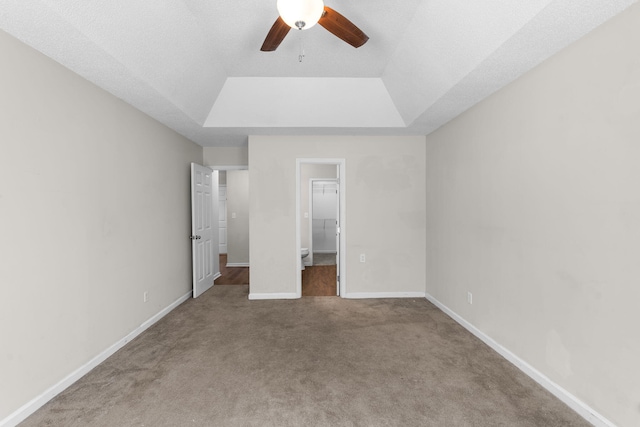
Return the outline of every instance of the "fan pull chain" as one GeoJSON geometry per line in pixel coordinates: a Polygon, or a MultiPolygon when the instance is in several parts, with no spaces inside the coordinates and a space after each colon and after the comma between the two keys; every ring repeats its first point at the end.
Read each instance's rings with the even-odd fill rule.
{"type": "Polygon", "coordinates": [[[303,59],[305,55],[304,56],[304,51],[302,51],[300,55],[299,53],[298,59],[301,64],[303,61],[303,59]]]}
{"type": "MultiPolygon", "coordinates": [[[[304,43],[303,38],[304,37],[300,37],[300,53],[298,57],[299,62],[302,63],[305,56],[304,43]]],[[[302,36],[302,34],[300,35],[302,36]]]]}

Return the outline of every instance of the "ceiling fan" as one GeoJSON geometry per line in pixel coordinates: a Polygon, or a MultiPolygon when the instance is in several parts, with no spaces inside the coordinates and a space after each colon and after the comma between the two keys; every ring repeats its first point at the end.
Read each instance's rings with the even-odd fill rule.
{"type": "Polygon", "coordinates": [[[275,51],[292,27],[302,31],[311,28],[317,23],[336,36],[356,48],[360,47],[368,41],[369,37],[350,21],[342,15],[330,8],[324,5],[323,0],[277,0],[277,8],[280,15],[269,31],[260,50],[265,51],[275,51]]]}

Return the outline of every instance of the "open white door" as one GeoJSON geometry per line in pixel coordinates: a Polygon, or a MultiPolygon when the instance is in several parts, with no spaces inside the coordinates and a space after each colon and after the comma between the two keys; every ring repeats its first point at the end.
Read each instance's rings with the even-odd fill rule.
{"type": "Polygon", "coordinates": [[[213,197],[214,193],[213,180],[213,171],[206,167],[193,163],[191,163],[191,190],[192,212],[192,230],[190,238],[192,242],[193,272],[193,298],[197,297],[213,286],[215,273],[214,256],[217,256],[217,248],[214,248],[214,243],[217,247],[217,242],[214,238],[216,231],[213,226],[213,197]]]}

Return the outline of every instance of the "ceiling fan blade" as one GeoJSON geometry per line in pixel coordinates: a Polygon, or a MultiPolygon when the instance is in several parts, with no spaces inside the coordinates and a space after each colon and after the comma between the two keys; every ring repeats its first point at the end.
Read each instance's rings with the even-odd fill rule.
{"type": "Polygon", "coordinates": [[[323,14],[318,23],[330,32],[339,38],[356,48],[360,47],[368,41],[369,37],[350,21],[342,15],[330,8],[325,6],[323,14]]]}
{"type": "Polygon", "coordinates": [[[260,51],[275,51],[280,44],[288,33],[291,27],[285,23],[283,19],[279,16],[271,28],[264,41],[260,51]]]}

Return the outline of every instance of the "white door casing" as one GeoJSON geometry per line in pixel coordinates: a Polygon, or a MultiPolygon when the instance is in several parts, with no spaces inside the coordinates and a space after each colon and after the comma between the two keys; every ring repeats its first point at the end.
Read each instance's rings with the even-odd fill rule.
{"type": "Polygon", "coordinates": [[[214,193],[217,193],[217,178],[215,192],[213,185],[213,171],[206,167],[193,163],[191,163],[191,193],[192,215],[192,228],[191,232],[193,265],[193,298],[197,297],[213,286],[215,271],[214,257],[218,256],[214,246],[215,240],[214,235],[215,231],[213,224],[214,193]]]}
{"type": "Polygon", "coordinates": [[[336,276],[337,274],[336,283],[336,295],[339,296],[341,295],[341,286],[340,282],[341,280],[340,276],[341,272],[340,253],[341,225],[340,218],[341,218],[340,211],[341,213],[340,202],[341,199],[340,194],[340,184],[341,180],[340,171],[340,167],[336,166],[337,171],[336,173],[337,177],[336,182],[336,235],[336,276]]]}

